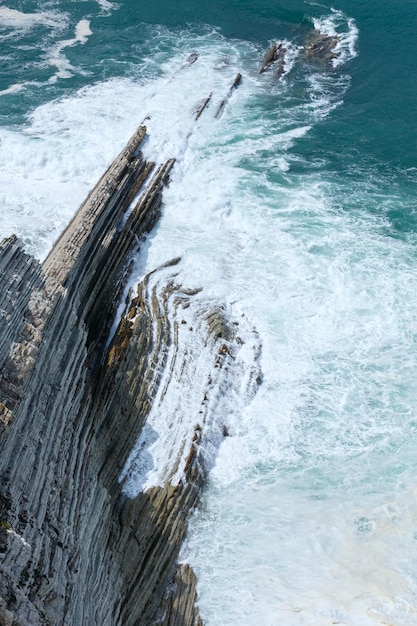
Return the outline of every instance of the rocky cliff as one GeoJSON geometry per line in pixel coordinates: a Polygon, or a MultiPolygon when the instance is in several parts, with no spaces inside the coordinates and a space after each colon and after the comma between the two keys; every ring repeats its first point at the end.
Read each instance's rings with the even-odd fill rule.
{"type": "MultiPolygon", "coordinates": [[[[173,259],[153,271],[125,299],[123,313],[115,320],[133,257],[142,239],[159,218],[162,191],[174,162],[169,161],[158,168],[144,159],[139,147],[147,130],[141,126],[93,189],[42,265],[25,253],[15,236],[0,244],[0,308],[1,314],[0,347],[0,624],[28,626],[64,624],[70,626],[157,624],[184,626],[201,624],[196,607],[196,580],[191,568],[177,562],[189,515],[196,504],[206,475],[201,443],[207,431],[208,405],[217,402],[240,343],[222,307],[211,305],[180,284],[180,259],[173,259]],[[167,439],[163,480],[134,494],[125,489],[130,471],[121,472],[155,405],[172,415],[172,439],[167,439]],[[191,381],[197,376],[207,382],[191,431],[181,427],[183,407],[170,405],[169,386],[183,377],[191,381]],[[189,356],[188,344],[192,337],[209,356],[204,366],[189,356]],[[187,311],[193,308],[193,326],[187,323],[187,311]]],[[[226,432],[220,428],[210,428],[214,445],[226,432]]]]}

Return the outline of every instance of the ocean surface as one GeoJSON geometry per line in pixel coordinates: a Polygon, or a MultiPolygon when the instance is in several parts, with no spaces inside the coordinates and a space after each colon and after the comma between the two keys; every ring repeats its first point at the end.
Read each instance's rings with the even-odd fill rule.
{"type": "MultiPolygon", "coordinates": [[[[206,626],[326,626],[331,624],[417,626],[417,99],[416,58],[417,6],[415,0],[336,0],[325,2],[294,0],[175,0],[171,1],[7,0],[0,3],[0,238],[16,232],[32,254],[42,259],[103,171],[145,117],[150,137],[145,150],[152,159],[178,158],[165,194],[162,220],[146,242],[136,268],[137,278],[175,256],[181,256],[181,279],[186,287],[202,287],[201,298],[214,303],[225,302],[234,319],[245,319],[248,340],[242,347],[238,372],[217,409],[230,434],[220,445],[200,511],[194,515],[182,558],[192,564],[198,576],[199,607],[206,626]],[[314,29],[339,37],[338,57],[329,63],[305,61],[302,48],[314,29]],[[275,40],[283,41],[288,52],[284,77],[258,73],[265,49],[275,40]],[[255,362],[263,374],[257,393],[248,382],[255,362]],[[211,104],[196,123],[194,113],[211,92],[211,104]],[[238,71],[243,75],[240,87],[228,93],[238,71]],[[214,115],[224,97],[229,99],[219,120],[214,115]],[[191,53],[200,55],[195,64],[186,63],[191,53]]],[[[155,468],[137,488],[144,488],[161,480],[155,468]]],[[[186,399],[192,406],[193,380],[186,399]]],[[[163,438],[164,415],[158,424],[163,438]]],[[[185,393],[178,384],[177,401],[185,393]]]]}

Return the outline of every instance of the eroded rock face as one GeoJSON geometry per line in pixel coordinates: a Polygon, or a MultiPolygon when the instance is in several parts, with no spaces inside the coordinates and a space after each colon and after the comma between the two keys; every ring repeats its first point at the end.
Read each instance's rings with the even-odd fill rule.
{"type": "Polygon", "coordinates": [[[12,236],[0,243],[0,273],[1,277],[0,304],[1,326],[0,377],[1,394],[0,415],[0,438],[3,425],[12,423],[14,409],[20,400],[22,386],[35,361],[44,326],[53,305],[62,289],[44,275],[38,262],[29,255],[25,253],[16,237],[12,236]]]}
{"type": "MultiPolygon", "coordinates": [[[[131,255],[141,237],[152,228],[159,215],[162,190],[174,162],[169,160],[151,175],[155,165],[144,160],[139,149],[146,129],[140,128],[99,182],[41,266],[25,253],[16,237],[2,242],[0,249],[0,304],[3,320],[0,330],[0,623],[27,626],[98,624],[106,626],[160,623],[175,626],[202,625],[196,606],[196,579],[190,567],[176,564],[190,513],[197,504],[211,458],[202,451],[215,449],[227,431],[227,425],[212,423],[213,408],[227,392],[228,381],[242,343],[222,304],[204,302],[197,289],[185,289],[179,278],[180,259],[174,259],[149,274],[127,298],[126,307],[110,342],[109,333],[127,279],[131,255]],[[132,492],[127,486],[138,467],[125,465],[133,446],[152,421],[155,410],[167,416],[174,435],[162,450],[163,462],[155,481],[132,492]],[[201,394],[188,398],[186,408],[171,392],[172,382],[202,380],[201,394]]],[[[259,385],[260,378],[255,364],[250,384],[259,385]]]]}

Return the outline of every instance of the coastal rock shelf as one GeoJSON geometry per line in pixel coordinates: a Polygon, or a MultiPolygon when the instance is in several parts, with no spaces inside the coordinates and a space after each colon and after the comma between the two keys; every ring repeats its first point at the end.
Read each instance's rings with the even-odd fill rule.
{"type": "Polygon", "coordinates": [[[178,565],[178,556],[190,513],[197,504],[210,461],[205,459],[202,448],[213,449],[227,433],[227,425],[210,423],[211,408],[220,401],[242,343],[221,304],[206,304],[197,290],[184,289],[179,278],[180,259],[172,259],[149,275],[125,297],[123,314],[115,321],[134,256],[143,237],[159,218],[163,190],[174,162],[170,160],[159,167],[145,160],[139,148],[147,129],[141,126],[102,177],[57,242],[42,265],[26,253],[14,235],[0,244],[0,308],[1,314],[0,349],[0,623],[24,626],[161,624],[179,626],[202,624],[196,608],[196,577],[188,565],[178,565]],[[151,455],[146,449],[141,460],[126,463],[138,438],[149,432],[166,447],[165,466],[150,485],[140,481],[140,463],[151,455]],[[172,387],[182,378],[202,380],[200,404],[174,405],[172,387]],[[152,416],[158,408],[172,418],[172,433],[165,442],[152,416]],[[194,359],[192,346],[205,360],[194,359]]]}

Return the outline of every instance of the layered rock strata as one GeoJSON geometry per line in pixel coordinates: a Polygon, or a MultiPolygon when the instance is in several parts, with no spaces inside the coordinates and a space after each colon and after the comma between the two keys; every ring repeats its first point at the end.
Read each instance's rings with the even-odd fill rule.
{"type": "MultiPolygon", "coordinates": [[[[196,579],[190,567],[176,563],[189,516],[196,504],[207,472],[200,445],[207,431],[208,404],[217,403],[239,347],[239,339],[222,307],[200,302],[196,310],[198,328],[192,328],[183,317],[196,299],[196,291],[183,289],[178,278],[178,258],[149,274],[134,292],[130,291],[114,335],[109,336],[127,279],[133,253],[159,217],[163,186],[167,183],[173,160],[158,167],[144,159],[139,147],[147,130],[143,127],[138,130],[89,195],[42,265],[25,253],[15,236],[0,243],[0,308],[2,317],[0,346],[0,623],[24,626],[162,624],[176,626],[201,625],[196,606],[196,579]],[[170,385],[179,378],[198,376],[208,379],[199,410],[191,415],[192,428],[178,429],[176,443],[167,450],[169,462],[157,481],[133,494],[125,487],[132,477],[127,468],[121,481],[120,473],[155,404],[170,412],[170,385]],[[195,333],[208,356],[203,367],[193,362],[184,346],[195,333]]],[[[225,432],[215,425],[209,444],[215,446],[225,432]]],[[[172,424],[181,423],[181,409],[172,407],[172,424]]]]}

